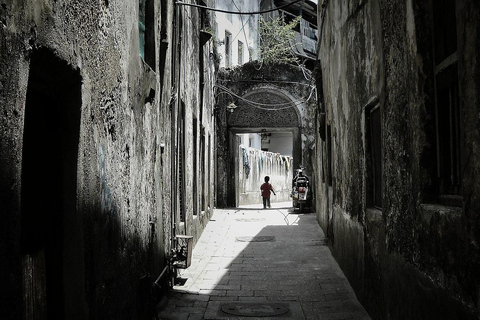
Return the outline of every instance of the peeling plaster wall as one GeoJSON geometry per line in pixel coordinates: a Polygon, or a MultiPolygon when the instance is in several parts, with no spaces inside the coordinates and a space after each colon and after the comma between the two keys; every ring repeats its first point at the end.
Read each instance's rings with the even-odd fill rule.
{"type": "MultiPolygon", "coordinates": [[[[325,109],[325,121],[319,116],[317,124],[321,132],[317,138],[315,166],[317,182],[317,213],[319,222],[331,241],[331,249],[363,304],[374,319],[480,319],[479,305],[480,279],[478,271],[480,262],[479,247],[478,182],[476,178],[480,162],[474,151],[478,143],[478,87],[479,37],[477,33],[480,21],[480,5],[470,1],[456,0],[457,15],[458,59],[460,97],[462,106],[463,146],[465,153],[462,186],[462,207],[442,206],[437,199],[435,120],[435,103],[432,49],[432,1],[355,1],[324,1],[326,5],[319,50],[320,69],[316,82],[323,87],[321,108],[325,109]],[[371,180],[367,111],[374,104],[380,104],[382,129],[382,209],[375,209],[370,206],[371,180]]],[[[319,8],[319,26],[322,22],[322,12],[319,8]]]]}
{"type": "MultiPolygon", "coordinates": [[[[153,26],[155,33],[150,46],[154,52],[154,63],[148,66],[139,54],[138,2],[98,1],[43,1],[16,0],[0,2],[0,205],[2,216],[0,227],[0,282],[3,290],[0,296],[0,319],[41,318],[46,299],[44,287],[44,247],[29,253],[22,248],[25,231],[22,227],[22,161],[26,100],[31,58],[40,50],[45,50],[80,77],[80,121],[77,164],[75,209],[65,213],[61,232],[74,231],[65,235],[63,246],[79,250],[64,266],[75,265],[74,285],[67,284],[69,269],[64,270],[63,279],[47,280],[50,284],[62,281],[66,291],[64,310],[65,318],[120,319],[146,319],[152,310],[151,284],[165,267],[172,234],[172,205],[178,199],[172,198],[172,180],[178,178],[171,171],[175,158],[176,141],[170,134],[176,130],[176,118],[172,118],[172,89],[175,80],[172,58],[174,5],[170,0],[154,0],[153,26]],[[76,301],[65,301],[76,294],[76,301]]],[[[197,52],[196,56],[183,55],[181,59],[184,74],[181,92],[189,108],[186,134],[192,134],[192,114],[199,114],[200,106],[199,74],[204,72],[203,103],[203,120],[200,125],[209,137],[205,162],[214,167],[213,86],[214,67],[209,58],[214,44],[208,42],[204,47],[205,70],[199,70],[198,10],[188,9],[194,20],[184,23],[185,43],[189,45],[188,52],[197,52]]],[[[186,233],[198,238],[209,217],[209,213],[194,219],[192,209],[188,212],[186,233]]],[[[39,218],[48,216],[48,210],[43,203],[37,203],[39,218]]],[[[189,188],[193,185],[193,171],[201,168],[188,168],[186,179],[189,188]]],[[[213,191],[214,170],[210,169],[207,183],[213,191]]],[[[205,201],[212,209],[214,195],[212,190],[205,201]]],[[[39,152],[38,157],[49,159],[50,154],[39,152]]],[[[187,158],[192,156],[191,138],[187,158]]],[[[192,199],[188,198],[188,208],[192,208],[192,199]]],[[[50,228],[43,222],[38,228],[50,228]]],[[[165,278],[160,284],[166,288],[165,278]]],[[[56,88],[52,87],[48,91],[55,92],[56,88]]],[[[57,75],[52,71],[52,80],[57,75]]]]}

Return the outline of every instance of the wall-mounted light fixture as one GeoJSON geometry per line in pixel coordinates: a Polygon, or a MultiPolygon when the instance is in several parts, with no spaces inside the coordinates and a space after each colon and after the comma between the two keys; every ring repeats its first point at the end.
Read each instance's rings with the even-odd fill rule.
{"type": "Polygon", "coordinates": [[[228,111],[231,111],[229,112],[233,113],[234,109],[238,107],[239,106],[236,106],[233,102],[231,103],[226,107],[228,111]]]}

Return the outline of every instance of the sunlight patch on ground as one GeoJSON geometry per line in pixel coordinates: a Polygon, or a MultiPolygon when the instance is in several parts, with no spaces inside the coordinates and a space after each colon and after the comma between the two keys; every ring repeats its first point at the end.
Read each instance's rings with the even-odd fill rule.
{"type": "MultiPolygon", "coordinates": [[[[223,286],[223,281],[230,271],[235,271],[242,259],[251,259],[243,256],[246,250],[254,242],[286,242],[290,237],[294,237],[298,229],[298,223],[302,215],[294,212],[290,202],[272,203],[272,208],[263,209],[261,205],[246,205],[238,208],[222,209],[216,209],[209,223],[202,234],[202,239],[198,242],[193,251],[191,268],[179,271],[182,278],[189,278],[183,286],[175,286],[174,290],[190,293],[211,294],[223,286]],[[263,234],[267,226],[289,226],[276,234],[263,234]],[[201,281],[197,281],[199,277],[201,277],[201,281]]],[[[254,260],[263,259],[262,257],[255,257],[254,260]]]]}

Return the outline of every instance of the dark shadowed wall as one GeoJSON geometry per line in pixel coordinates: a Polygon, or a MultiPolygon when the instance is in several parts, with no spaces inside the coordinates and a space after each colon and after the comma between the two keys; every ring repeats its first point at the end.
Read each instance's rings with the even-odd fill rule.
{"type": "Polygon", "coordinates": [[[320,44],[318,56],[321,68],[317,74],[317,84],[323,87],[318,121],[319,135],[316,149],[317,211],[319,222],[331,241],[331,249],[365,307],[374,319],[478,319],[480,302],[479,193],[478,173],[480,168],[480,155],[477,151],[479,140],[479,41],[480,5],[471,1],[389,1],[371,0],[367,1],[323,1],[324,6],[319,8],[320,44]]]}

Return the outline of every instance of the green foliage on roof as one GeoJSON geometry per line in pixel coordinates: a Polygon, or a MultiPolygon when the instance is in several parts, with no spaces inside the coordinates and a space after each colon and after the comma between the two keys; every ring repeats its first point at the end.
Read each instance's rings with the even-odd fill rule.
{"type": "Polygon", "coordinates": [[[259,20],[260,32],[260,58],[264,64],[287,63],[298,63],[299,61],[294,51],[292,46],[295,45],[295,33],[294,29],[301,20],[301,16],[297,17],[289,23],[286,23],[282,17],[266,20],[261,16],[259,20]]]}

